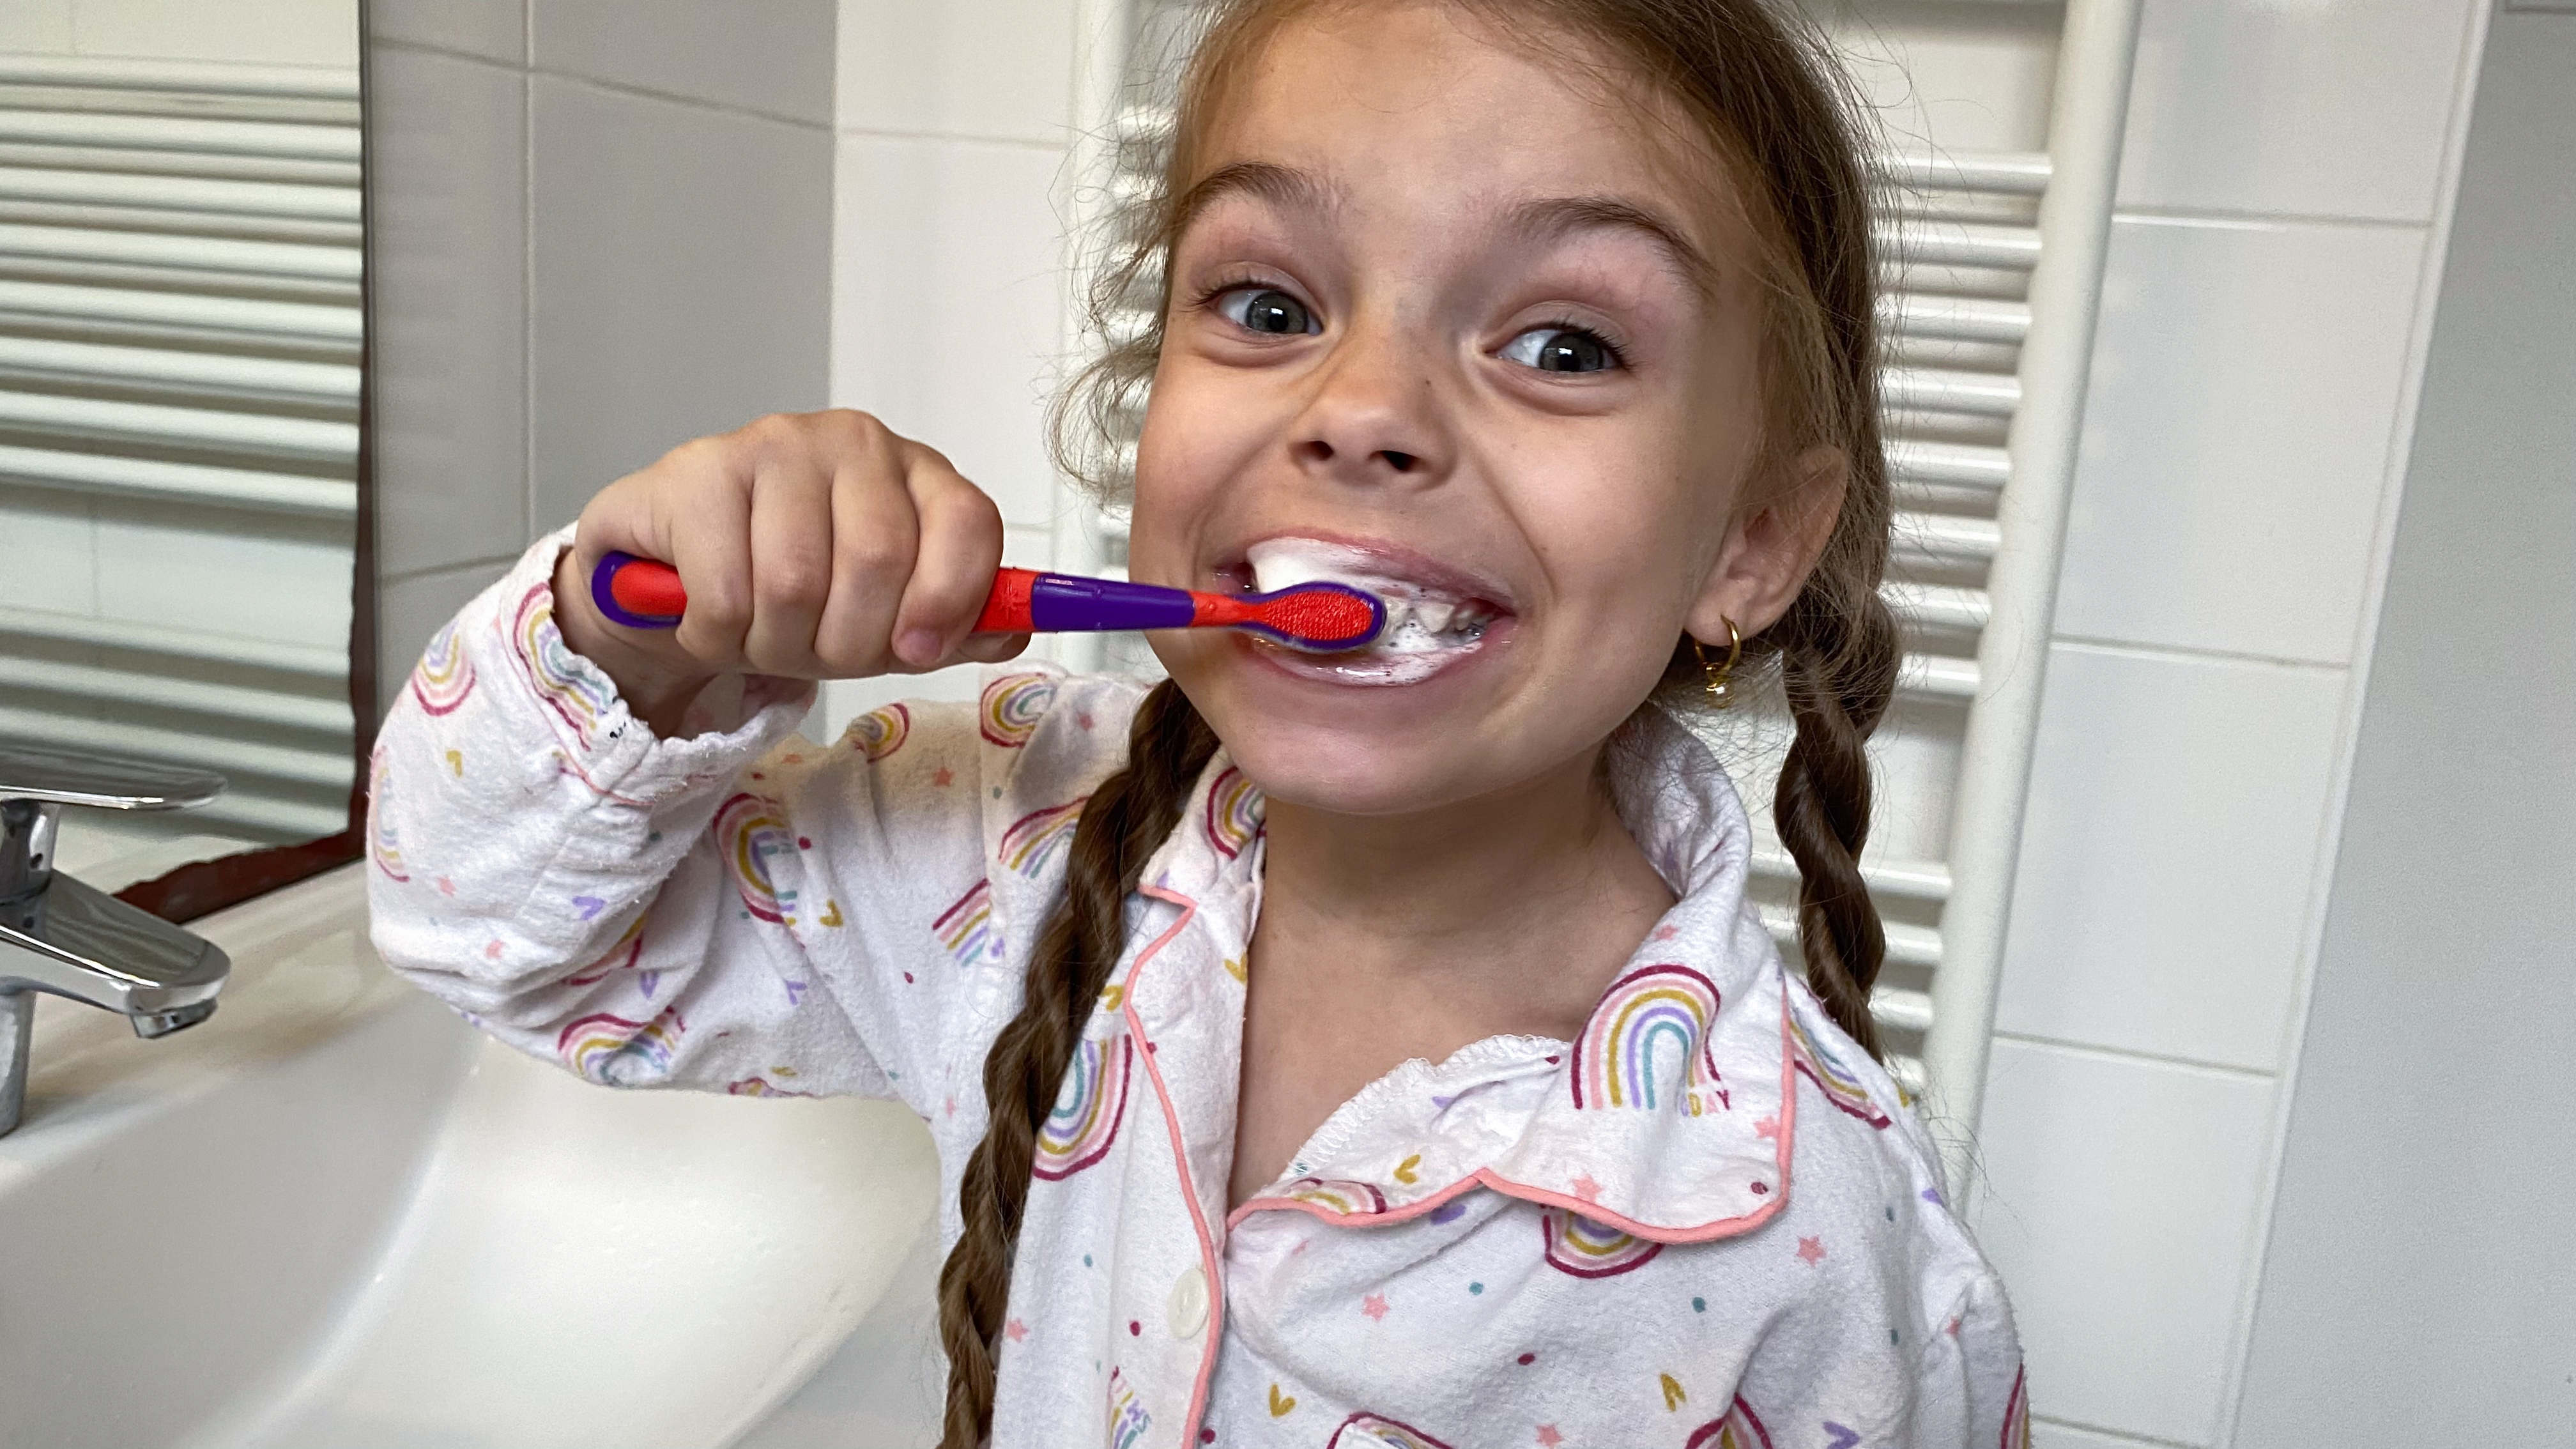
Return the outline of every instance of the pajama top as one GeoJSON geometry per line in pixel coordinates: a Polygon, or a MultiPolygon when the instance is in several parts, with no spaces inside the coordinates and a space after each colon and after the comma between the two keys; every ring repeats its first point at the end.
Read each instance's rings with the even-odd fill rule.
{"type": "MultiPolygon", "coordinates": [[[[1275,1184],[1228,1212],[1248,951],[1262,884],[1263,799],[1220,750],[1127,905],[1128,939],[1040,1136],[1001,1345],[993,1446],[1657,1449],[1839,1449],[2024,1444],[2029,1418],[2017,1343],[2002,1288],[1942,1199],[1934,1151],[1899,1090],[1789,973],[1747,898],[1747,817],[1706,747],[1651,709],[1612,742],[1613,794],[1630,830],[1679,898],[1622,968],[1573,1042],[1505,1035],[1394,1068],[1332,1113],[1275,1184]]],[[[549,577],[569,532],[545,540],[434,638],[383,730],[370,767],[373,939],[386,961],[509,1044],[608,1086],[899,1097],[926,1120],[942,1158],[942,1243],[960,1234],[957,1182],[987,1123],[980,1066],[1021,1000],[1026,957],[1062,884],[1066,849],[1087,795],[1122,763],[1140,683],[1025,666],[989,670],[978,701],[887,705],[823,746],[794,735],[811,687],[755,678],[692,720],[695,738],[658,739],[554,628],[549,577]]]]}

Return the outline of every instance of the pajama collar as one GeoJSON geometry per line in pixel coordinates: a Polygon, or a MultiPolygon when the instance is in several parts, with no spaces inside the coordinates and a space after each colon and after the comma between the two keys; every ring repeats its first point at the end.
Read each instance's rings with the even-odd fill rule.
{"type": "MultiPolygon", "coordinates": [[[[1746,1232],[1779,1211],[1788,1196],[1796,1097],[1792,1073],[1806,1069],[1833,1099],[1875,1115],[1862,1088],[1792,1023],[1785,974],[1770,935],[1745,897],[1749,830],[1743,807],[1704,742],[1652,708],[1612,740],[1611,783],[1619,812],[1679,899],[1620,970],[1572,1044],[1531,1037],[1489,1037],[1436,1065],[1409,1061],[1334,1114],[1285,1178],[1236,1211],[1295,1210],[1351,1227],[1455,1215],[1451,1201],[1479,1186],[1577,1215],[1652,1243],[1694,1242],[1746,1232]]],[[[1146,867],[1137,943],[1113,980],[1103,1005],[1123,1018],[1168,1129],[1202,1235],[1212,1236],[1226,1200],[1236,1113],[1248,945],[1259,901],[1263,800],[1221,751],[1198,779],[1179,827],[1146,867]]]]}

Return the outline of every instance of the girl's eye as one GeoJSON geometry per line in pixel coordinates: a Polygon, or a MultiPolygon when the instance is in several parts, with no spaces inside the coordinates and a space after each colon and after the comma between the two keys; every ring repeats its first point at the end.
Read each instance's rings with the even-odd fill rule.
{"type": "Polygon", "coordinates": [[[1307,307],[1296,298],[1280,290],[1262,287],[1242,287],[1229,292],[1219,299],[1218,310],[1227,319],[1249,331],[1277,335],[1301,335],[1320,331],[1307,307]]]}
{"type": "Polygon", "coordinates": [[[1548,326],[1529,329],[1511,340],[1502,351],[1503,358],[1544,372],[1585,373],[1610,370],[1623,365],[1616,348],[1595,333],[1579,328],[1564,326],[1548,326]]]}

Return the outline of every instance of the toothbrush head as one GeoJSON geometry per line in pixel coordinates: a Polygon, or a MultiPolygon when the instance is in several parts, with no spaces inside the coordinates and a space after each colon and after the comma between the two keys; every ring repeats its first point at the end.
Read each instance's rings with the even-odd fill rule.
{"type": "Polygon", "coordinates": [[[1386,625],[1386,607],[1376,595],[1344,584],[1314,580],[1270,593],[1245,596],[1195,595],[1200,607],[1194,625],[1225,625],[1245,629],[1283,645],[1309,652],[1327,653],[1358,649],[1373,641],[1386,625]]]}

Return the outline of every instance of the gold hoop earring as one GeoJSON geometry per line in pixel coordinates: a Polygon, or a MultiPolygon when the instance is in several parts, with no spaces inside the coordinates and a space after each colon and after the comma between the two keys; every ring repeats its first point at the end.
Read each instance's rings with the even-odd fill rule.
{"type": "Polygon", "coordinates": [[[1692,647],[1706,676],[1705,688],[1714,708],[1727,710],[1734,702],[1733,674],[1740,661],[1742,638],[1733,619],[1721,616],[1729,632],[1728,653],[1723,663],[1712,663],[1697,637],[1691,637],[1692,647]]]}

